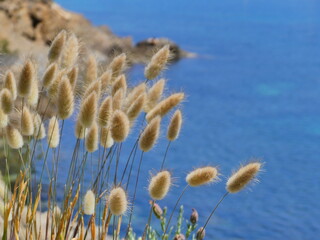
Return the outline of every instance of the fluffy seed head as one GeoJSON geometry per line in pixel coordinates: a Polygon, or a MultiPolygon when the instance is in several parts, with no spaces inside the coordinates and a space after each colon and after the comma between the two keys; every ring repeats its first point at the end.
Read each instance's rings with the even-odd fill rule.
{"type": "Polygon", "coordinates": [[[181,129],[182,121],[182,115],[180,110],[177,110],[174,114],[172,118],[171,119],[169,126],[168,125],[167,137],[169,141],[173,141],[176,140],[179,135],[181,129]]]}
{"type": "Polygon", "coordinates": [[[262,165],[260,162],[253,162],[241,167],[234,173],[232,175],[228,180],[226,186],[227,191],[230,193],[236,193],[240,191],[252,181],[256,176],[260,170],[262,165]]]}
{"type": "Polygon", "coordinates": [[[74,109],[74,97],[72,87],[67,77],[63,77],[59,85],[57,103],[57,113],[59,118],[61,119],[65,119],[69,118],[72,114],[74,109]]]}
{"type": "Polygon", "coordinates": [[[146,95],[147,94],[143,93],[134,101],[128,109],[127,111],[127,115],[130,121],[132,121],[136,119],[141,111],[142,111],[143,107],[145,103],[146,95]]]}
{"type": "Polygon", "coordinates": [[[98,123],[100,127],[106,127],[108,124],[111,118],[112,114],[112,100],[110,96],[109,96],[105,98],[100,107],[98,117],[98,123]]]}
{"type": "Polygon", "coordinates": [[[126,55],[124,52],[113,59],[109,66],[109,68],[112,72],[112,81],[122,73],[126,66],[126,55]]]}
{"type": "Polygon", "coordinates": [[[49,122],[48,128],[48,132],[47,137],[48,143],[50,148],[56,148],[58,146],[60,138],[59,127],[59,123],[57,118],[56,117],[52,117],[49,122]]]}
{"type": "Polygon", "coordinates": [[[66,31],[64,30],[62,30],[55,38],[52,42],[49,50],[48,57],[48,58],[50,62],[54,62],[58,60],[60,56],[65,43],[66,37],[66,31]]]}
{"type": "Polygon", "coordinates": [[[7,126],[8,124],[8,115],[3,112],[2,108],[0,108],[0,128],[3,128],[7,126]]]}
{"type": "Polygon", "coordinates": [[[113,215],[118,216],[123,214],[126,212],[128,204],[127,197],[125,192],[122,187],[117,187],[112,190],[111,191],[108,199],[110,210],[113,215]]]}
{"type": "Polygon", "coordinates": [[[161,119],[160,117],[156,117],[149,123],[142,133],[140,137],[139,144],[141,150],[145,152],[146,152],[152,149],[152,148],[156,142],[159,136],[160,126],[161,119]]]}
{"type": "Polygon", "coordinates": [[[35,75],[35,68],[33,63],[29,60],[28,60],[23,67],[21,72],[19,81],[17,87],[17,89],[19,96],[23,97],[27,97],[30,95],[32,86],[32,81],[34,81],[35,75]]]}
{"type": "Polygon", "coordinates": [[[66,69],[73,67],[77,60],[79,53],[79,42],[76,36],[77,35],[71,34],[68,38],[68,39],[65,45],[64,51],[63,51],[61,64],[63,68],[68,68],[66,69]]]}
{"type": "Polygon", "coordinates": [[[169,171],[162,171],[153,176],[152,178],[149,185],[149,188],[148,188],[150,196],[155,200],[160,200],[164,198],[167,194],[171,185],[171,175],[169,171]]]}
{"type": "Polygon", "coordinates": [[[125,140],[129,133],[130,128],[129,125],[129,120],[126,114],[120,110],[115,110],[117,111],[114,111],[111,121],[111,135],[115,142],[122,142],[125,140]]]}
{"type": "Polygon", "coordinates": [[[58,92],[60,83],[63,78],[65,74],[65,70],[64,72],[63,70],[56,74],[56,75],[49,87],[48,93],[50,98],[56,100],[56,99],[58,96],[58,92]]]}
{"type": "Polygon", "coordinates": [[[146,116],[146,118],[148,122],[154,118],[154,117],[159,116],[163,117],[166,114],[173,108],[179,104],[184,98],[184,93],[177,93],[173,94],[167,98],[158,103],[152,110],[150,110],[146,116]]]}
{"type": "Polygon", "coordinates": [[[88,86],[83,96],[83,99],[87,98],[92,92],[96,92],[97,98],[101,97],[100,96],[101,89],[101,85],[100,81],[96,80],[92,82],[88,85],[88,86]]]}
{"type": "Polygon", "coordinates": [[[33,117],[28,107],[25,106],[22,110],[21,117],[21,131],[22,135],[26,136],[30,136],[33,135],[34,131],[34,126],[33,117]]]}
{"type": "Polygon", "coordinates": [[[50,85],[51,85],[54,80],[55,79],[58,67],[56,63],[52,63],[52,64],[48,66],[43,76],[42,81],[43,86],[48,89],[50,85]]]}
{"type": "Polygon", "coordinates": [[[83,210],[84,214],[89,215],[93,215],[95,210],[95,195],[93,191],[92,190],[88,190],[84,197],[83,202],[83,210]]]}
{"type": "Polygon", "coordinates": [[[131,90],[126,98],[125,103],[125,108],[128,109],[136,100],[141,94],[145,94],[146,86],[146,84],[144,83],[142,83],[135,87],[131,90]]]}
{"type": "Polygon", "coordinates": [[[78,74],[78,69],[77,67],[73,67],[67,74],[68,77],[71,85],[74,90],[75,87],[77,82],[78,74]]]}
{"type": "Polygon", "coordinates": [[[12,98],[14,101],[17,97],[17,90],[16,81],[14,76],[12,72],[10,71],[8,71],[5,76],[4,83],[4,88],[7,88],[10,92],[12,96],[12,98]]]}
{"type": "Polygon", "coordinates": [[[92,92],[83,102],[80,107],[79,117],[78,115],[79,120],[83,127],[90,128],[94,121],[96,116],[97,106],[97,96],[95,92],[92,92]]]}
{"type": "Polygon", "coordinates": [[[217,168],[209,166],[205,167],[204,167],[196,169],[189,173],[186,178],[187,183],[191,186],[194,187],[200,186],[208,183],[212,182],[217,179],[218,175],[218,171],[217,168]]]}
{"type": "Polygon", "coordinates": [[[110,148],[114,143],[114,141],[111,135],[111,133],[110,129],[106,127],[102,127],[100,131],[101,136],[100,138],[100,142],[101,146],[103,146],[105,148],[110,148]]]}
{"type": "Polygon", "coordinates": [[[101,88],[102,92],[105,92],[106,91],[108,86],[111,84],[112,76],[112,72],[110,69],[106,71],[100,76],[101,88]]]}
{"type": "Polygon", "coordinates": [[[14,104],[11,92],[7,89],[5,88],[1,90],[0,95],[0,105],[2,109],[2,111],[6,114],[8,114],[12,111],[14,104]]]}
{"type": "Polygon", "coordinates": [[[6,130],[6,139],[9,146],[14,149],[18,149],[22,147],[23,145],[23,138],[19,131],[15,128],[10,125],[7,125],[6,130]]]}
{"type": "Polygon", "coordinates": [[[76,122],[75,131],[75,135],[77,139],[83,139],[85,136],[85,129],[86,131],[85,127],[83,127],[79,120],[79,118],[76,122]]]}
{"type": "Polygon", "coordinates": [[[85,140],[86,150],[91,153],[92,152],[96,151],[98,147],[98,127],[96,123],[94,122],[90,128],[89,127],[88,133],[85,140]]]}
{"type": "Polygon", "coordinates": [[[163,79],[161,79],[155,83],[149,90],[147,96],[147,101],[145,107],[146,112],[148,112],[155,107],[161,98],[162,96],[165,84],[165,80],[163,79]]]}
{"type": "Polygon", "coordinates": [[[37,79],[34,79],[34,81],[32,81],[32,85],[30,94],[27,99],[29,105],[33,107],[36,107],[38,103],[39,98],[39,94],[38,81],[37,79]]]}
{"type": "Polygon", "coordinates": [[[122,107],[123,102],[124,98],[124,93],[123,89],[119,89],[112,98],[112,106],[114,111],[116,110],[120,110],[122,107]]]}
{"type": "Polygon", "coordinates": [[[34,135],[35,139],[42,139],[46,136],[45,129],[45,128],[42,122],[41,118],[39,114],[36,114],[34,120],[34,132],[33,137],[34,135]]]}
{"type": "Polygon", "coordinates": [[[55,207],[54,205],[53,212],[53,217],[54,217],[56,222],[58,222],[60,218],[62,213],[61,214],[61,210],[60,207],[56,205],[55,207]]]}
{"type": "Polygon", "coordinates": [[[88,85],[97,79],[97,64],[96,59],[95,57],[91,55],[88,59],[86,69],[84,81],[85,85],[88,85]]]}
{"type": "Polygon", "coordinates": [[[125,95],[127,88],[126,78],[124,74],[122,74],[118,77],[117,77],[112,86],[112,96],[114,96],[119,89],[122,89],[125,95]]]}
{"type": "Polygon", "coordinates": [[[170,56],[170,52],[169,45],[166,45],[160,49],[152,58],[149,64],[146,66],[145,71],[145,77],[149,80],[151,80],[157,77],[165,67],[168,61],[170,56]]]}

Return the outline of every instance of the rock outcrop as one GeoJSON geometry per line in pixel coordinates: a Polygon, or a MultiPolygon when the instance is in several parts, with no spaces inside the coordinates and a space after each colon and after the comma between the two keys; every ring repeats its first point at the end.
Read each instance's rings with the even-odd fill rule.
{"type": "Polygon", "coordinates": [[[18,53],[21,55],[28,55],[31,53],[36,56],[40,56],[47,52],[49,44],[57,33],[62,29],[66,29],[75,33],[88,48],[83,50],[84,54],[89,50],[95,54],[101,61],[108,61],[109,57],[124,52],[128,53],[129,59],[132,63],[139,63],[148,61],[151,56],[155,52],[155,48],[159,48],[166,44],[170,44],[173,54],[173,60],[177,60],[188,55],[183,51],[174,43],[167,39],[163,38],[156,39],[152,38],[141,42],[134,45],[131,37],[122,38],[114,35],[107,26],[95,27],[86,19],[82,15],[65,10],[57,4],[49,0],[0,0],[0,52],[13,53],[18,53]]]}

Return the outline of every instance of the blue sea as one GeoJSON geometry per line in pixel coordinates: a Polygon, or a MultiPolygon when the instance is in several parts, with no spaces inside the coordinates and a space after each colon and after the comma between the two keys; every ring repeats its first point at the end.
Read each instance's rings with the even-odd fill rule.
{"type": "MultiPolygon", "coordinates": [[[[167,159],[167,167],[172,170],[175,177],[175,185],[166,199],[159,202],[160,206],[168,206],[171,210],[178,195],[185,185],[184,176],[193,168],[210,164],[218,166],[221,172],[220,182],[204,187],[189,189],[181,201],[184,206],[185,214],[188,219],[192,208],[196,208],[200,215],[199,226],[201,226],[219,199],[225,193],[225,183],[230,173],[242,164],[258,157],[264,163],[264,170],[259,177],[260,182],[237,194],[228,196],[218,209],[208,227],[206,239],[225,240],[314,240],[320,238],[320,38],[320,0],[205,0],[201,1],[183,0],[168,1],[122,0],[57,0],[63,7],[82,14],[96,25],[108,25],[114,33],[120,36],[132,36],[135,42],[151,37],[168,37],[180,45],[183,49],[198,54],[197,58],[184,59],[170,66],[165,75],[168,80],[168,91],[183,90],[188,97],[182,108],[184,121],[180,138],[172,144],[167,159]]],[[[141,231],[147,219],[149,206],[147,189],[150,172],[159,168],[167,143],[162,139],[153,151],[145,154],[137,199],[135,206],[135,222],[133,226],[137,232],[141,231]]],[[[143,65],[136,65],[128,73],[130,79],[142,80],[143,65]]],[[[65,134],[73,134],[71,129],[67,129],[65,134]]],[[[164,129],[161,138],[166,138],[164,129]]],[[[68,159],[64,164],[68,167],[68,159]]]]}

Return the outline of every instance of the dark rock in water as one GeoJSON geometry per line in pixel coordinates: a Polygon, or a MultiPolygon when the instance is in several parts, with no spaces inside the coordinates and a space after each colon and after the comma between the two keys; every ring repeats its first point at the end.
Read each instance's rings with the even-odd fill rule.
{"type": "Polygon", "coordinates": [[[188,56],[187,52],[183,51],[177,44],[166,38],[151,38],[138,42],[135,46],[133,52],[138,59],[139,55],[147,61],[150,59],[157,49],[159,49],[165,45],[169,44],[170,46],[170,51],[172,55],[171,59],[172,61],[176,61],[180,59],[181,58],[186,57],[188,56]]]}
{"type": "Polygon", "coordinates": [[[6,53],[13,52],[28,56],[31,52],[36,57],[42,57],[46,55],[51,42],[58,32],[63,29],[74,32],[87,47],[86,49],[81,49],[82,53],[93,52],[100,60],[105,61],[116,55],[123,52],[128,53],[128,58],[131,63],[146,63],[154,53],[165,44],[170,44],[172,51],[172,59],[175,60],[188,56],[186,52],[182,51],[176,43],[164,38],[151,38],[140,42],[134,45],[131,37],[119,37],[113,34],[107,26],[95,27],[86,19],[82,15],[65,10],[57,4],[49,0],[0,0],[0,20],[1,24],[0,33],[0,52],[6,53]]]}

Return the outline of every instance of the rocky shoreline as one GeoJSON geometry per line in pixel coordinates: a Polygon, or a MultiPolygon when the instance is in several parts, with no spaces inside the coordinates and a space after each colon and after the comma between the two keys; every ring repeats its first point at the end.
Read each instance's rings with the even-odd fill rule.
{"type": "Polygon", "coordinates": [[[148,61],[155,51],[166,44],[170,44],[173,62],[181,58],[190,56],[192,55],[182,50],[178,45],[166,38],[150,38],[136,44],[134,44],[131,37],[119,37],[112,33],[110,29],[106,26],[95,27],[88,20],[81,15],[64,9],[60,6],[52,1],[48,0],[0,0],[0,56],[2,56],[2,62],[4,62],[8,65],[16,59],[11,56],[29,56],[32,52],[32,56],[40,59],[47,54],[48,48],[53,38],[60,30],[65,29],[76,34],[86,47],[81,49],[83,56],[89,52],[94,54],[100,62],[108,62],[110,58],[123,52],[127,53],[128,59],[130,63],[144,63],[148,61]],[[4,56],[6,56],[5,61],[3,61],[4,56]]]}

